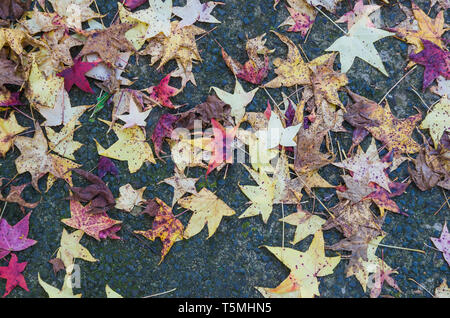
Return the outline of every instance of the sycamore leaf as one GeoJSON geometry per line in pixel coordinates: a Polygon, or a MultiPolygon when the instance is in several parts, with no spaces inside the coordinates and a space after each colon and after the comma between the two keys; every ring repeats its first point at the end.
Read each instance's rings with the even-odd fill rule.
{"type": "Polygon", "coordinates": [[[119,172],[117,168],[112,161],[108,158],[101,156],[100,157],[98,163],[98,168],[97,166],[98,171],[97,173],[100,178],[102,178],[108,173],[110,173],[115,176],[118,176],[119,172]]]}
{"type": "Polygon", "coordinates": [[[220,2],[210,1],[202,4],[199,0],[188,0],[186,5],[183,7],[173,7],[173,14],[181,18],[182,19],[177,28],[182,28],[193,24],[198,21],[198,22],[211,23],[221,23],[216,18],[211,15],[211,13],[217,4],[225,4],[220,2]]]}
{"type": "Polygon", "coordinates": [[[379,185],[388,191],[389,191],[389,179],[383,171],[391,165],[385,162],[380,161],[374,138],[372,139],[369,147],[365,153],[363,151],[361,147],[358,147],[358,151],[355,155],[351,157],[346,159],[339,163],[333,163],[335,166],[347,169],[353,172],[353,178],[358,181],[359,180],[366,180],[366,179],[379,185]]]}
{"type": "Polygon", "coordinates": [[[279,27],[285,26],[286,25],[290,26],[287,31],[290,32],[300,32],[303,37],[307,35],[308,32],[314,23],[316,16],[317,12],[314,7],[307,3],[306,0],[288,0],[288,2],[291,7],[286,7],[290,15],[279,27]]]}
{"type": "Polygon", "coordinates": [[[450,130],[450,101],[447,96],[444,96],[433,108],[431,112],[426,116],[425,120],[421,122],[420,129],[429,129],[432,138],[436,149],[437,149],[442,136],[446,131],[450,130]]]}
{"type": "MultiPolygon", "coordinates": [[[[27,183],[17,186],[12,185],[8,194],[5,199],[2,195],[0,191],[0,201],[2,201],[19,204],[21,207],[25,207],[30,209],[34,209],[39,203],[40,202],[30,203],[26,202],[22,197],[21,195],[23,191],[29,184],[30,183],[27,183]]],[[[3,184],[3,180],[6,178],[0,178],[0,186],[3,184]]]]}
{"type": "Polygon", "coordinates": [[[41,279],[40,274],[38,271],[38,281],[40,285],[45,291],[48,295],[49,298],[81,298],[83,294],[78,294],[74,295],[73,293],[72,286],[72,278],[70,274],[66,274],[64,278],[64,282],[61,290],[58,289],[47,283],[41,279]]]}
{"type": "Polygon", "coordinates": [[[114,234],[120,229],[121,225],[121,221],[111,219],[105,213],[95,214],[89,214],[88,212],[90,208],[89,205],[84,206],[79,202],[74,200],[70,200],[71,218],[67,219],[62,219],[61,222],[71,227],[81,230],[88,235],[93,237],[99,241],[104,238],[110,237],[112,239],[118,239],[120,238],[114,234]]]}
{"type": "Polygon", "coordinates": [[[443,253],[443,257],[450,266],[450,234],[447,227],[447,223],[445,222],[443,226],[442,232],[440,237],[438,238],[431,238],[432,241],[436,248],[443,253]]]}
{"type": "MultiPolygon", "coordinates": [[[[128,167],[131,173],[137,172],[141,167],[143,163],[147,161],[152,163],[156,163],[150,145],[146,142],[146,138],[144,133],[140,127],[135,127],[123,129],[121,125],[115,123],[112,127],[118,138],[116,142],[106,150],[96,141],[97,145],[97,150],[100,156],[108,157],[110,158],[128,162],[128,167]]],[[[110,122],[105,120],[99,119],[99,120],[110,126],[110,122]]]]}
{"type": "Polygon", "coordinates": [[[153,131],[152,135],[152,139],[155,150],[156,156],[160,159],[160,153],[163,152],[162,148],[164,140],[166,137],[170,138],[174,129],[174,125],[178,120],[180,116],[169,114],[163,114],[159,119],[153,131]]]}
{"type": "Polygon", "coordinates": [[[367,27],[366,20],[362,19],[354,24],[347,34],[338,39],[328,48],[324,51],[338,51],[340,55],[341,68],[343,73],[347,73],[353,63],[355,58],[358,57],[365,61],[382,72],[384,75],[389,76],[378,53],[373,43],[383,38],[394,35],[394,33],[375,28],[367,27]]]}
{"type": "Polygon", "coordinates": [[[31,4],[31,0],[27,0],[26,2],[19,0],[4,0],[0,5],[0,19],[16,20],[20,18],[24,13],[24,12],[30,8],[31,4]]]}
{"type": "MultiPolygon", "coordinates": [[[[273,203],[275,194],[275,188],[276,180],[271,180],[264,171],[260,171],[258,181],[257,179],[258,186],[243,185],[238,184],[241,190],[251,201],[251,206],[246,209],[238,218],[244,218],[259,215],[261,214],[264,223],[268,223],[267,222],[272,212],[273,203]]],[[[244,165],[244,166],[251,174],[251,171],[248,167],[244,165]]]]}
{"type": "Polygon", "coordinates": [[[12,61],[8,59],[1,57],[0,58],[0,69],[1,67],[2,71],[0,74],[0,87],[1,87],[5,84],[9,84],[21,86],[24,82],[23,78],[17,74],[17,69],[18,65],[12,61]]]}
{"type": "Polygon", "coordinates": [[[145,186],[140,189],[136,190],[129,184],[120,187],[119,190],[120,196],[116,199],[116,203],[115,208],[129,212],[131,212],[134,207],[145,201],[142,196],[146,188],[145,186]]]}
{"type": "Polygon", "coordinates": [[[264,38],[266,34],[247,40],[246,46],[246,50],[249,57],[249,60],[243,65],[229,56],[222,47],[222,55],[225,62],[228,67],[237,78],[243,79],[253,84],[259,85],[267,77],[269,69],[269,61],[268,54],[272,53],[275,50],[269,50],[265,45],[266,40],[264,38]],[[263,54],[264,59],[259,58],[259,54],[263,54]]]}
{"type": "Polygon", "coordinates": [[[172,203],[172,208],[178,200],[183,197],[184,194],[189,193],[193,194],[197,194],[197,191],[195,185],[199,178],[187,178],[182,171],[175,167],[174,175],[172,177],[164,179],[162,182],[166,183],[174,188],[174,193],[172,203]]]}
{"type": "Polygon", "coordinates": [[[108,187],[101,178],[89,172],[85,171],[81,169],[74,169],[72,170],[91,183],[90,185],[83,187],[69,187],[73,194],[70,198],[82,202],[89,202],[88,209],[88,213],[95,214],[104,213],[114,206],[116,202],[113,195],[108,187]]]}
{"type": "Polygon", "coordinates": [[[183,239],[183,231],[184,227],[182,223],[174,216],[171,208],[161,200],[159,198],[155,198],[155,200],[159,206],[159,210],[155,213],[155,218],[153,222],[152,229],[145,231],[134,231],[134,233],[140,234],[148,239],[153,241],[159,237],[163,244],[163,248],[161,252],[161,259],[159,264],[162,262],[172,246],[176,241],[183,239]]]}
{"type": "Polygon", "coordinates": [[[223,216],[231,216],[235,214],[235,211],[208,189],[204,188],[197,194],[186,198],[182,198],[177,202],[182,208],[188,209],[194,212],[184,232],[184,238],[187,239],[197,234],[207,225],[208,229],[208,238],[210,238],[216,231],[221,221],[223,216]]]}
{"type": "Polygon", "coordinates": [[[17,134],[19,134],[27,129],[27,127],[23,127],[18,124],[14,112],[11,112],[10,116],[6,119],[0,117],[0,155],[5,158],[6,153],[10,150],[15,140],[17,134]]]}
{"type": "Polygon", "coordinates": [[[0,259],[6,256],[12,251],[21,251],[37,243],[37,241],[27,238],[29,230],[29,220],[31,213],[29,213],[17,223],[13,226],[10,226],[7,221],[3,217],[0,221],[0,259]]]}
{"type": "Polygon", "coordinates": [[[264,246],[282,262],[291,271],[289,275],[280,285],[275,288],[271,288],[255,287],[265,298],[311,298],[315,296],[320,296],[319,289],[319,284],[318,277],[321,277],[332,274],[334,269],[340,261],[340,256],[330,257],[325,257],[324,242],[322,231],[318,230],[315,234],[310,246],[306,252],[302,252],[289,248],[264,246]]]}
{"type": "Polygon", "coordinates": [[[280,222],[285,222],[291,225],[296,226],[296,229],[293,240],[290,243],[294,245],[301,241],[308,236],[314,234],[321,229],[322,226],[326,221],[318,216],[308,212],[302,209],[301,205],[297,205],[297,212],[289,215],[283,218],[279,219],[280,222]]]}
{"type": "Polygon", "coordinates": [[[150,40],[145,50],[139,53],[142,55],[152,55],[151,66],[159,60],[160,60],[158,68],[159,69],[171,59],[176,59],[177,63],[185,70],[192,69],[192,65],[193,61],[202,61],[201,57],[198,50],[195,36],[203,34],[207,31],[193,25],[187,26],[180,29],[177,27],[179,22],[173,21],[171,24],[171,33],[166,36],[161,34],[150,40]]]}
{"type": "Polygon", "coordinates": [[[6,279],[6,285],[5,292],[3,298],[7,296],[16,286],[20,286],[27,291],[29,291],[24,276],[21,274],[24,270],[28,262],[19,263],[16,255],[12,253],[8,266],[0,267],[0,278],[6,279]]]}
{"type": "Polygon", "coordinates": [[[67,273],[71,273],[73,269],[72,266],[76,258],[79,258],[89,262],[96,262],[99,260],[94,258],[88,250],[79,243],[84,233],[82,230],[78,230],[71,233],[68,233],[64,228],[63,230],[59,248],[57,254],[57,258],[61,260],[63,263],[67,273]]]}
{"type": "Polygon", "coordinates": [[[207,171],[206,176],[215,169],[224,163],[233,163],[233,153],[232,144],[235,138],[239,124],[231,128],[225,128],[218,122],[214,118],[211,121],[213,128],[214,137],[208,145],[206,150],[211,150],[212,154],[209,162],[207,171]]]}

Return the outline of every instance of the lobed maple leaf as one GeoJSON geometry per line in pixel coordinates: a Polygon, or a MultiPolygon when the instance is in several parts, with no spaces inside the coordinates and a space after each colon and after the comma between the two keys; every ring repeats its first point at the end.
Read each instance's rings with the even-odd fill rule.
{"type": "Polygon", "coordinates": [[[383,38],[394,35],[394,33],[379,29],[370,27],[367,27],[366,19],[361,19],[354,24],[350,29],[347,34],[338,39],[328,48],[324,51],[338,51],[340,54],[340,60],[342,72],[346,74],[351,67],[356,57],[360,58],[379,70],[385,75],[389,76],[378,53],[373,43],[383,38]]]}
{"type": "Polygon", "coordinates": [[[4,267],[0,267],[0,278],[6,279],[6,285],[5,292],[3,298],[10,294],[11,291],[17,286],[21,287],[27,291],[29,291],[24,277],[21,273],[25,270],[25,268],[28,263],[26,262],[19,263],[16,255],[12,252],[8,266],[4,267]]]}
{"type": "Polygon", "coordinates": [[[420,126],[421,129],[429,129],[432,138],[436,149],[437,149],[439,144],[442,137],[446,131],[450,130],[450,101],[447,96],[443,96],[437,104],[435,104],[431,112],[427,114],[426,118],[422,122],[420,126]]]}
{"type": "Polygon", "coordinates": [[[187,178],[182,171],[175,167],[174,175],[161,181],[173,187],[174,191],[172,203],[172,208],[178,200],[183,197],[184,194],[189,193],[194,194],[198,194],[196,189],[195,184],[200,178],[187,178]]]}
{"type": "MultiPolygon", "coordinates": [[[[29,184],[30,183],[26,183],[18,186],[11,186],[10,190],[8,194],[5,199],[0,192],[0,201],[15,203],[19,204],[22,207],[33,209],[39,204],[39,202],[31,203],[25,201],[21,196],[21,195],[23,191],[29,184]]],[[[3,183],[3,178],[0,177],[0,187],[3,183]]]]}
{"type": "Polygon", "coordinates": [[[183,239],[183,233],[184,227],[182,223],[174,216],[171,208],[161,200],[159,198],[155,198],[156,203],[159,205],[158,211],[154,212],[155,218],[152,225],[152,229],[145,231],[134,231],[134,233],[142,235],[146,238],[153,241],[159,237],[163,245],[163,248],[161,252],[161,259],[159,263],[160,265],[163,260],[175,242],[183,239]]]}
{"type": "Polygon", "coordinates": [[[169,85],[169,82],[171,78],[171,74],[170,73],[162,79],[158,85],[149,87],[145,90],[150,94],[150,97],[154,102],[166,107],[173,109],[176,107],[169,98],[176,95],[181,91],[169,85]]]}
{"type": "Polygon", "coordinates": [[[82,62],[80,58],[75,59],[72,67],[68,68],[57,74],[57,76],[64,77],[65,89],[68,93],[74,84],[78,87],[85,92],[93,94],[94,92],[90,86],[85,76],[85,74],[99,63],[82,62]]]}
{"type": "Polygon", "coordinates": [[[224,215],[225,216],[231,216],[235,214],[235,211],[208,189],[204,188],[197,194],[185,198],[181,198],[177,203],[182,207],[191,210],[194,212],[187,226],[184,231],[183,237],[187,239],[197,234],[207,225],[208,229],[208,238],[210,238],[216,231],[224,215]]]}
{"type": "Polygon", "coordinates": [[[134,189],[131,184],[127,184],[120,187],[119,190],[120,196],[116,199],[116,203],[115,208],[129,212],[131,212],[135,206],[139,206],[142,202],[146,201],[143,198],[143,194],[146,188],[147,187],[143,187],[137,190],[134,189]]]}
{"type": "Polygon", "coordinates": [[[4,119],[5,118],[0,118],[0,154],[3,158],[13,145],[17,135],[26,130],[28,128],[23,126],[19,125],[16,119],[14,111],[13,113],[12,111],[8,118],[4,119]]]}
{"type": "MultiPolygon", "coordinates": [[[[150,145],[146,142],[146,138],[144,133],[140,127],[135,127],[123,129],[122,125],[116,124],[111,126],[119,139],[107,149],[104,149],[96,140],[98,155],[128,162],[128,166],[130,173],[134,173],[139,170],[144,162],[148,161],[156,164],[150,145]]],[[[111,122],[99,119],[104,123],[110,126],[111,122]]]]}
{"type": "Polygon", "coordinates": [[[66,273],[70,273],[73,271],[74,259],[79,258],[89,262],[96,262],[99,260],[94,258],[88,250],[79,243],[84,233],[82,230],[78,230],[71,233],[68,233],[64,228],[63,230],[60,242],[60,246],[57,251],[57,259],[61,260],[63,264],[63,268],[66,268],[66,273]]]}
{"type": "Polygon", "coordinates": [[[341,256],[329,257],[325,256],[323,233],[320,229],[314,233],[314,237],[311,244],[306,252],[302,252],[289,248],[264,246],[282,262],[290,271],[289,276],[275,288],[271,288],[255,287],[265,298],[311,298],[315,296],[320,296],[318,277],[321,277],[332,274],[334,269],[341,260],[341,256]]]}
{"type": "Polygon", "coordinates": [[[49,298],[81,298],[82,294],[78,294],[74,295],[73,293],[72,284],[72,278],[70,274],[66,274],[64,278],[64,282],[61,290],[58,289],[50,285],[41,279],[40,274],[38,271],[38,280],[39,284],[45,291],[48,295],[49,298]]]}
{"type": "Polygon", "coordinates": [[[434,80],[438,78],[440,75],[447,79],[450,79],[450,52],[445,51],[435,44],[427,40],[422,39],[424,49],[417,54],[411,53],[409,57],[412,61],[425,66],[424,76],[423,83],[423,90],[430,86],[434,80]]]}
{"type": "Polygon", "coordinates": [[[93,214],[89,213],[90,205],[84,206],[79,202],[74,200],[70,200],[71,218],[62,219],[61,222],[71,227],[81,230],[88,235],[93,237],[99,241],[105,238],[120,239],[115,233],[121,229],[121,221],[111,219],[105,213],[93,214]]]}
{"type": "Polygon", "coordinates": [[[378,5],[372,5],[374,4],[365,5],[363,0],[358,0],[355,4],[353,9],[345,14],[335,22],[340,23],[347,23],[349,30],[355,23],[361,19],[365,19],[368,27],[376,28],[376,27],[372,22],[369,17],[373,12],[377,11],[381,7],[378,5]]]}
{"type": "Polygon", "coordinates": [[[26,216],[13,226],[10,226],[4,218],[0,220],[0,259],[6,256],[12,251],[21,251],[30,247],[37,243],[37,241],[27,238],[29,229],[29,220],[31,213],[28,213],[26,216]]]}

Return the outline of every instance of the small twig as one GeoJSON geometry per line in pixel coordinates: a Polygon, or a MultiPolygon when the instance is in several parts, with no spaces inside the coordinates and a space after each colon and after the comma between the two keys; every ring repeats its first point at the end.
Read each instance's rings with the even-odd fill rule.
{"type": "Polygon", "coordinates": [[[151,295],[142,297],[143,298],[149,298],[162,295],[167,294],[176,290],[176,288],[174,288],[168,291],[163,292],[151,295]]]}
{"type": "Polygon", "coordinates": [[[379,246],[388,248],[404,250],[426,254],[425,251],[417,249],[408,248],[395,246],[391,245],[382,244],[380,243],[376,244],[368,243],[375,246],[379,246]]]}
{"type": "Polygon", "coordinates": [[[387,97],[394,88],[398,86],[401,81],[409,75],[412,71],[416,69],[417,65],[417,64],[415,65],[395,83],[395,85],[388,90],[388,91],[378,103],[379,104],[381,104],[383,100],[387,97]]]}
{"type": "Polygon", "coordinates": [[[412,278],[408,278],[408,280],[412,281],[417,284],[417,285],[423,289],[434,298],[436,296],[434,295],[427,289],[422,285],[413,279],[412,278]]]}
{"type": "Polygon", "coordinates": [[[348,35],[348,32],[347,32],[341,28],[338,24],[333,21],[333,19],[332,19],[320,9],[316,6],[313,7],[316,9],[321,13],[330,21],[341,31],[346,35],[348,35]]]}

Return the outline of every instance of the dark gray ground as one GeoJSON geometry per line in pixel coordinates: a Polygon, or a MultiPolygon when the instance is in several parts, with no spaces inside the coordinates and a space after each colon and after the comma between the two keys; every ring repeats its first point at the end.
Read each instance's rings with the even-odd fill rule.
{"type": "MultiPolygon", "coordinates": [[[[130,233],[134,230],[151,228],[151,219],[147,216],[136,217],[114,210],[109,213],[112,218],[122,220],[123,227],[119,234],[124,240],[108,240],[100,242],[85,236],[81,242],[100,262],[92,263],[76,260],[81,269],[81,288],[73,291],[87,297],[105,297],[105,283],[126,297],[140,297],[176,288],[168,297],[260,297],[254,286],[276,287],[288,274],[288,270],[266,250],[257,248],[262,245],[281,245],[282,223],[277,221],[281,216],[281,206],[274,206],[274,211],[267,225],[263,224],[260,217],[241,219],[234,217],[224,217],[216,233],[206,241],[207,230],[189,240],[177,242],[159,266],[160,241],[143,243],[130,233]]],[[[439,187],[423,193],[412,184],[405,194],[394,200],[410,217],[389,213],[383,229],[389,233],[382,243],[425,250],[426,255],[383,247],[385,261],[400,272],[395,277],[403,293],[399,293],[388,287],[384,288],[382,293],[396,297],[430,297],[407,278],[412,278],[433,291],[450,272],[440,252],[426,246],[433,246],[430,237],[438,237],[445,220],[450,217],[447,205],[436,215],[432,215],[444,202],[443,192],[439,187]]],[[[234,57],[243,62],[247,59],[245,52],[245,35],[252,37],[268,32],[268,46],[277,49],[273,56],[285,57],[287,47],[268,31],[275,29],[288,15],[282,2],[277,11],[272,10],[273,0],[248,1],[223,0],[227,5],[216,8],[214,15],[223,22],[215,31],[197,42],[204,63],[196,65],[194,70],[198,86],[188,85],[184,91],[173,100],[178,104],[187,103],[186,109],[204,101],[211,86],[216,86],[232,92],[235,79],[223,61],[216,40],[234,57]]],[[[61,287],[64,273],[54,274],[48,261],[58,247],[63,226],[59,219],[69,217],[68,189],[62,181],[58,181],[48,194],[43,194],[41,203],[31,215],[29,237],[38,241],[37,245],[18,253],[19,261],[29,261],[24,273],[31,292],[16,288],[9,297],[44,297],[46,292],[38,285],[37,272],[46,282],[61,287]]],[[[393,37],[375,43],[391,77],[387,78],[361,60],[356,61],[348,74],[350,89],[377,102],[403,74],[407,59],[407,45],[393,37]]],[[[115,162],[120,170],[120,178],[104,177],[116,197],[120,186],[130,182],[134,188],[147,187],[145,198],[158,197],[169,203],[172,199],[172,188],[158,182],[173,174],[173,164],[169,159],[167,163],[159,162],[155,165],[145,165],[135,174],[129,174],[126,162],[115,162]]],[[[205,169],[189,169],[189,176],[202,177],[197,184],[198,189],[205,186],[214,191],[240,215],[245,209],[247,200],[238,188],[238,184],[252,184],[248,174],[240,164],[229,166],[227,179],[223,179],[224,171],[212,173],[205,182],[205,169]]],[[[84,125],[75,133],[75,139],[85,144],[76,154],[77,161],[86,170],[94,169],[98,159],[94,137],[104,146],[112,144],[116,138],[113,133],[106,135],[106,126],[97,121],[90,123],[86,113],[81,119],[84,125]]],[[[423,68],[419,67],[387,97],[395,116],[403,118],[416,113],[414,106],[425,112],[425,108],[409,87],[421,88],[423,68]]],[[[301,44],[310,59],[324,54],[324,50],[343,34],[324,17],[319,14],[306,44],[298,34],[287,34],[296,43],[301,44]]],[[[331,275],[321,279],[320,292],[323,297],[367,297],[355,277],[345,278],[344,271],[347,263],[344,259],[331,275]]],[[[139,76],[139,81],[132,87],[140,89],[157,84],[164,75],[175,68],[175,64],[168,63],[161,74],[148,65],[148,60],[141,58],[137,66],[134,61],[128,66],[129,78],[139,76]]],[[[16,149],[1,160],[2,177],[13,177],[16,173],[14,161],[20,152],[16,149]]],[[[386,26],[392,26],[405,18],[396,6],[381,10],[386,26]]],[[[73,106],[95,103],[95,96],[90,95],[75,88],[70,93],[73,106]]],[[[97,0],[100,11],[107,14],[104,20],[107,26],[117,10],[116,1],[97,0]]],[[[247,109],[251,111],[263,111],[268,97],[261,89],[247,109]]],[[[3,216],[13,225],[23,216],[16,205],[9,203],[3,216]]],[[[319,172],[335,186],[341,182],[339,169],[328,167],[319,172]]],[[[154,109],[148,121],[147,131],[150,135],[160,115],[168,110],[154,109]]],[[[336,134],[343,148],[347,150],[351,142],[351,134],[336,134]]],[[[326,231],[325,242],[330,245],[341,237],[336,231],[326,231]]],[[[402,180],[407,177],[406,164],[390,176],[402,180]]],[[[295,228],[286,224],[285,242],[288,247],[295,228]]],[[[41,196],[31,188],[26,193],[27,201],[36,201],[41,196]]],[[[439,98],[429,93],[421,93],[428,106],[439,98]]],[[[99,118],[110,119],[111,108],[107,107],[98,114],[99,118]]],[[[304,251],[311,241],[311,236],[294,247],[304,251]]],[[[348,10],[347,1],[342,2],[335,19],[348,10]]],[[[333,191],[317,190],[317,196],[323,199],[333,191]]],[[[269,90],[276,100],[281,101],[280,90],[269,90]]],[[[179,217],[185,225],[191,216],[189,212],[179,217]]],[[[428,1],[416,1],[421,7],[428,11],[428,1]]],[[[334,195],[325,205],[332,206],[337,202],[334,195]]],[[[312,210],[312,199],[303,207],[312,210]]],[[[294,211],[294,207],[285,206],[285,213],[294,211]]],[[[5,281],[0,280],[0,291],[4,291],[5,281]]],[[[22,177],[20,183],[31,180],[27,175],[22,177]]],[[[47,178],[42,178],[40,183],[43,190],[47,178]]],[[[210,30],[214,25],[198,25],[210,30]]],[[[85,184],[79,179],[74,178],[77,185],[85,184]]],[[[432,9],[430,15],[434,17],[438,10],[432,9]]],[[[244,87],[249,91],[252,87],[244,82],[244,87]]],[[[184,1],[173,1],[178,5],[183,5],[184,1]]],[[[316,203],[316,211],[324,210],[316,203]]],[[[7,260],[1,260],[0,265],[5,266],[7,260]]],[[[288,94],[294,90],[284,89],[288,94]]],[[[25,119],[20,122],[30,125],[25,119]]],[[[175,213],[183,211],[177,207],[175,213]]]]}

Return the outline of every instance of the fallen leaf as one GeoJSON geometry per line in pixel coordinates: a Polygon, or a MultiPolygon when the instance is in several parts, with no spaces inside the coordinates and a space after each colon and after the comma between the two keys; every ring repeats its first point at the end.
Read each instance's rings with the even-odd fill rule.
{"type": "Polygon", "coordinates": [[[221,23],[215,18],[211,14],[216,5],[225,4],[220,2],[210,1],[202,4],[199,0],[187,0],[186,6],[182,7],[173,7],[173,14],[178,17],[182,19],[179,23],[178,28],[182,28],[193,24],[198,21],[198,22],[209,23],[221,23]]]}
{"type": "Polygon", "coordinates": [[[24,250],[33,245],[37,243],[37,241],[27,238],[29,230],[29,220],[31,213],[29,213],[17,223],[13,226],[10,226],[7,221],[3,217],[0,221],[0,259],[8,255],[10,252],[15,251],[15,252],[24,250]]]}
{"type": "Polygon", "coordinates": [[[439,238],[431,238],[432,241],[436,248],[443,253],[443,257],[450,266],[450,235],[448,231],[447,224],[445,221],[444,223],[441,235],[439,238]]]}
{"type": "MultiPolygon", "coordinates": [[[[130,173],[135,173],[140,169],[143,163],[147,161],[152,163],[156,163],[150,145],[146,142],[146,138],[144,133],[140,127],[135,127],[123,129],[123,127],[116,123],[112,127],[118,138],[118,140],[110,147],[105,150],[97,141],[97,151],[100,156],[108,157],[114,159],[128,162],[128,166],[130,173]]],[[[111,122],[99,119],[106,124],[110,126],[111,122]]]]}
{"type": "Polygon", "coordinates": [[[18,124],[14,112],[11,112],[10,116],[6,119],[0,117],[0,155],[5,158],[6,153],[10,150],[13,145],[16,138],[16,135],[21,133],[28,129],[18,124]]]}
{"type": "Polygon", "coordinates": [[[96,262],[99,260],[94,258],[88,250],[79,243],[84,233],[82,230],[78,230],[71,233],[68,233],[64,228],[61,237],[60,246],[57,252],[57,259],[60,259],[64,265],[65,270],[66,268],[66,273],[70,274],[73,271],[74,259],[79,258],[89,262],[96,262]]]}
{"type": "Polygon", "coordinates": [[[164,179],[162,182],[166,183],[174,188],[174,193],[172,203],[172,208],[178,200],[183,197],[184,194],[189,193],[194,194],[198,194],[196,189],[195,184],[200,178],[187,178],[182,171],[178,170],[178,168],[175,168],[174,174],[172,177],[164,179]]]}
{"type": "Polygon", "coordinates": [[[83,294],[78,294],[74,295],[73,293],[72,286],[72,278],[70,274],[66,274],[64,278],[64,282],[61,290],[58,289],[50,285],[41,279],[40,274],[38,271],[38,281],[40,285],[45,291],[48,295],[49,298],[81,298],[83,294]]]}
{"type": "Polygon", "coordinates": [[[150,94],[150,98],[155,102],[161,105],[172,109],[176,108],[176,107],[169,98],[176,95],[181,91],[169,85],[169,82],[171,78],[171,74],[170,73],[162,79],[158,85],[147,88],[146,91],[150,94]]]}
{"type": "Polygon", "coordinates": [[[90,209],[89,205],[84,206],[79,202],[74,200],[70,200],[71,218],[62,219],[61,222],[73,228],[81,230],[88,235],[93,237],[99,241],[104,238],[119,239],[119,237],[115,234],[121,227],[121,221],[110,219],[105,213],[95,214],[87,213],[90,209]]]}
{"type": "Polygon", "coordinates": [[[371,27],[367,27],[366,20],[362,19],[354,24],[350,29],[347,34],[338,39],[328,48],[324,51],[338,51],[340,54],[340,60],[342,72],[347,73],[353,63],[355,58],[358,57],[379,70],[386,76],[389,76],[378,53],[373,43],[383,38],[394,35],[394,33],[371,27]]]}
{"type": "Polygon", "coordinates": [[[325,256],[323,235],[321,229],[314,233],[314,237],[311,244],[306,252],[302,252],[289,248],[264,246],[282,262],[290,271],[289,276],[275,288],[271,288],[255,287],[265,298],[311,298],[315,296],[320,296],[319,289],[319,283],[318,278],[332,274],[334,269],[340,261],[340,256],[330,257],[325,256]]]}
{"type": "Polygon", "coordinates": [[[183,224],[174,216],[171,208],[161,200],[159,198],[155,198],[155,201],[158,203],[159,207],[158,211],[155,214],[155,218],[153,222],[152,229],[145,231],[134,231],[134,233],[143,235],[146,238],[153,241],[158,237],[161,239],[163,246],[161,253],[161,259],[159,265],[162,262],[174,243],[179,240],[183,240],[183,224]]]}
{"type": "Polygon", "coordinates": [[[28,262],[19,263],[17,256],[13,253],[11,253],[11,257],[8,266],[4,267],[0,267],[0,278],[7,279],[6,283],[5,292],[3,298],[10,294],[10,293],[17,285],[29,292],[24,276],[21,274],[24,270],[28,262]]]}
{"type": "Polygon", "coordinates": [[[231,216],[235,214],[235,211],[231,208],[208,189],[204,188],[197,194],[186,198],[182,198],[177,202],[182,208],[188,209],[194,212],[184,232],[184,238],[188,239],[199,233],[203,229],[206,224],[208,228],[208,238],[210,238],[216,231],[224,215],[225,216],[231,216]]]}
{"type": "Polygon", "coordinates": [[[64,78],[65,88],[66,91],[69,92],[74,84],[78,87],[85,92],[93,94],[94,92],[90,86],[85,76],[86,71],[87,72],[97,65],[99,63],[94,63],[82,62],[80,58],[74,60],[74,64],[70,69],[69,67],[56,75],[64,78]]]}
{"type": "Polygon", "coordinates": [[[131,212],[134,207],[139,205],[146,200],[143,199],[143,194],[146,188],[147,187],[143,187],[137,190],[134,189],[131,184],[127,184],[120,187],[119,190],[120,196],[116,199],[116,203],[115,208],[121,210],[128,211],[126,212],[131,212]]]}

